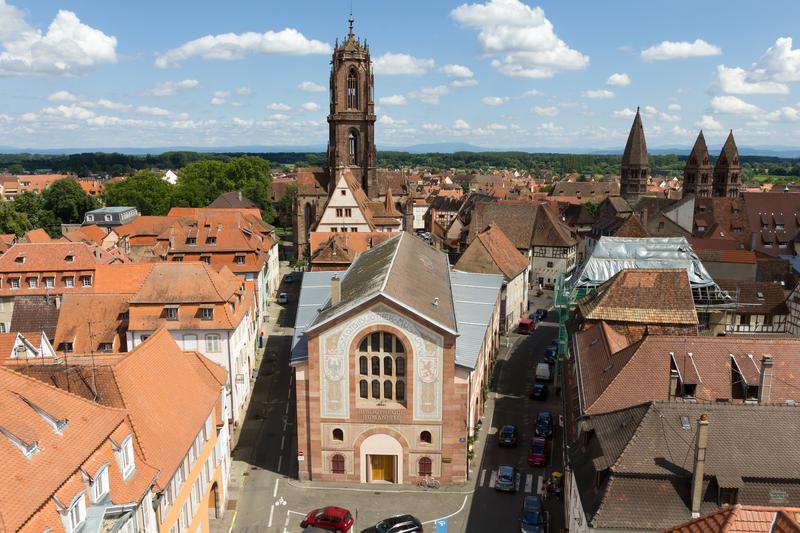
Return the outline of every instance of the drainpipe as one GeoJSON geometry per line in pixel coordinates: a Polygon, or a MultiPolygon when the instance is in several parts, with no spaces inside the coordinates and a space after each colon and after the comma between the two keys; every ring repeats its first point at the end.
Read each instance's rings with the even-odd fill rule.
{"type": "Polygon", "coordinates": [[[691,495],[692,496],[691,505],[691,518],[694,519],[700,517],[700,507],[703,489],[704,467],[705,463],[708,439],[708,415],[704,413],[699,416],[697,427],[697,435],[694,464],[691,495]]]}
{"type": "Polygon", "coordinates": [[[762,362],[759,389],[759,403],[762,404],[769,403],[770,399],[773,374],[773,361],[771,355],[763,355],[761,362],[762,362]]]}

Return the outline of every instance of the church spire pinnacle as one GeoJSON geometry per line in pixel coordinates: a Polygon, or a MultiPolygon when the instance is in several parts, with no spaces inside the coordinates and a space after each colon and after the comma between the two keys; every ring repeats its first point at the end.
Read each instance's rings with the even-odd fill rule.
{"type": "Polygon", "coordinates": [[[348,36],[351,41],[354,38],[353,29],[354,20],[353,15],[351,9],[350,15],[348,20],[349,26],[349,31],[348,36]]]}

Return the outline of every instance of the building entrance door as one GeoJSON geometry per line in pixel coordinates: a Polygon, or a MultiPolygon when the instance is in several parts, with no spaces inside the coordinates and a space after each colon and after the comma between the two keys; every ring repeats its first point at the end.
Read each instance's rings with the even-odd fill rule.
{"type": "Polygon", "coordinates": [[[370,455],[371,475],[371,481],[383,481],[393,483],[395,482],[395,456],[391,455],[370,455]]]}

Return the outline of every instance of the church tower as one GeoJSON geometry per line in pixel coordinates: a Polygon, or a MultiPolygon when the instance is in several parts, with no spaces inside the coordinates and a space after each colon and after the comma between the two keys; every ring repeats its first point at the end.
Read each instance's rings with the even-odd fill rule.
{"type": "Polygon", "coordinates": [[[735,198],[739,197],[740,180],[741,166],[737,147],[731,130],[724,145],[714,168],[713,185],[713,195],[716,197],[722,197],[735,198]]]}
{"type": "Polygon", "coordinates": [[[373,86],[374,82],[368,46],[365,39],[363,44],[353,35],[353,19],[351,14],[349,21],[349,32],[344,42],[340,44],[337,39],[333,54],[330,78],[330,100],[328,157],[329,189],[335,187],[336,177],[343,169],[348,168],[355,174],[361,187],[365,190],[369,198],[376,198],[379,193],[377,184],[376,161],[376,151],[374,141],[374,128],[376,117],[374,113],[373,86]]]}
{"type": "Polygon", "coordinates": [[[644,131],[638,106],[637,111],[632,125],[622,158],[620,180],[620,194],[633,206],[644,192],[645,194],[649,168],[648,163],[648,156],[644,131]]]}
{"type": "Polygon", "coordinates": [[[712,169],[709,160],[708,151],[702,130],[701,129],[686,163],[683,174],[684,178],[683,183],[683,195],[693,194],[697,197],[710,197],[712,192],[712,169]]]}

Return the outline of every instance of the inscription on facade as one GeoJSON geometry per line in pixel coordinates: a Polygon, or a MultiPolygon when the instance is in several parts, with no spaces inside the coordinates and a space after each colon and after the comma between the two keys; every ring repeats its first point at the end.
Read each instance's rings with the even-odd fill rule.
{"type": "Polygon", "coordinates": [[[371,410],[365,409],[356,410],[356,415],[366,422],[376,422],[374,423],[387,422],[396,423],[400,421],[404,413],[404,410],[385,410],[375,409],[371,410]]]}

